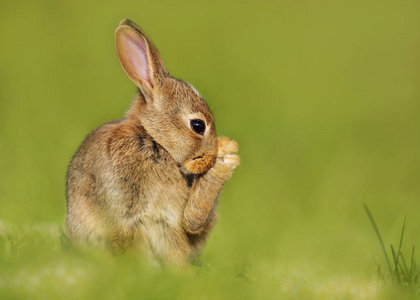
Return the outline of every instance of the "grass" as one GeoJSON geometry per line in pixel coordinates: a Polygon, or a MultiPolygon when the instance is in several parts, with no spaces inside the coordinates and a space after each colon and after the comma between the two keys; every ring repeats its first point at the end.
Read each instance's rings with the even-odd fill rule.
{"type": "Polygon", "coordinates": [[[54,224],[18,227],[10,224],[3,224],[0,234],[0,299],[66,299],[70,296],[79,299],[118,299],[149,298],[170,299],[178,298],[189,299],[195,298],[206,299],[373,299],[388,299],[389,295],[397,296],[401,299],[412,299],[410,295],[391,285],[379,285],[372,271],[369,276],[359,273],[340,272],[332,273],[323,262],[306,259],[302,261],[291,259],[284,261],[275,260],[269,261],[263,258],[250,258],[245,261],[222,264],[210,254],[201,258],[201,266],[177,269],[153,266],[141,254],[116,256],[91,249],[76,250],[68,245],[60,227],[54,224]]]}
{"type": "Polygon", "coordinates": [[[387,272],[381,268],[380,263],[378,266],[378,275],[380,279],[389,284],[394,285],[400,288],[404,291],[408,291],[414,295],[418,295],[420,291],[418,284],[418,278],[420,273],[417,269],[415,259],[415,245],[412,245],[411,258],[408,265],[407,264],[402,251],[402,245],[404,236],[406,221],[406,216],[404,216],[404,220],[400,237],[398,249],[396,252],[392,243],[390,246],[390,250],[392,255],[392,265],[390,260],[378,228],[372,215],[366,204],[364,204],[364,208],[371,222],[380,243],[386,263],[387,268],[387,272]]]}

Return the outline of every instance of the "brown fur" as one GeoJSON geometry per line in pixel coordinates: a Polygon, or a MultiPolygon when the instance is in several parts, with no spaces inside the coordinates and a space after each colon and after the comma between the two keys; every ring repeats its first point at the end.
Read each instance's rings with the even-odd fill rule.
{"type": "Polygon", "coordinates": [[[124,119],[106,123],[89,134],[77,151],[69,167],[67,178],[67,230],[70,240],[77,245],[94,244],[101,246],[107,245],[116,251],[126,250],[143,251],[168,263],[183,264],[199,253],[216,218],[217,198],[225,182],[231,177],[233,170],[239,163],[237,153],[237,143],[224,137],[216,138],[213,117],[203,99],[189,85],[170,77],[156,48],[141,28],[128,20],[123,20],[116,31],[116,46],[121,65],[127,74],[140,89],[135,101],[124,119]],[[141,72],[132,66],[133,52],[128,41],[134,41],[140,50],[140,54],[147,58],[146,65],[140,63],[141,72]],[[207,128],[204,135],[197,134],[188,126],[191,118],[204,119],[207,128]]]}

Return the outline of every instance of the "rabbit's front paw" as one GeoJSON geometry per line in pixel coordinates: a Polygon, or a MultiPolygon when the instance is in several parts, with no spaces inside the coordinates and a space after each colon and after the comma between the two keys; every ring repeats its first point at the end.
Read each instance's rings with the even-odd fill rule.
{"type": "Polygon", "coordinates": [[[237,152],[238,150],[238,146],[237,142],[233,141],[226,137],[219,137],[218,140],[218,157],[223,157],[227,154],[233,154],[237,152]]]}
{"type": "Polygon", "coordinates": [[[218,152],[217,156],[218,158],[217,163],[221,164],[228,168],[232,170],[237,166],[238,166],[240,161],[239,156],[235,154],[238,150],[238,144],[236,141],[230,140],[226,137],[219,137],[218,140],[218,152]]]}

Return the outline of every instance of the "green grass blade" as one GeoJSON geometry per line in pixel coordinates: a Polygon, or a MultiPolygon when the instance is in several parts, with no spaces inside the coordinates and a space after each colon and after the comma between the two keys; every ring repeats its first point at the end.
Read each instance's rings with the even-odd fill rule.
{"type": "Polygon", "coordinates": [[[413,276],[414,270],[415,269],[414,266],[414,259],[415,245],[413,245],[412,250],[411,262],[410,265],[411,265],[410,268],[410,282],[413,276]]]}
{"type": "Polygon", "coordinates": [[[400,253],[401,253],[401,250],[403,239],[404,234],[405,230],[406,219],[406,215],[405,214],[404,219],[402,230],[402,233],[401,233],[399,246],[397,254],[397,261],[398,261],[400,253]]]}
{"type": "Polygon", "coordinates": [[[391,251],[393,258],[395,266],[394,272],[392,273],[391,274],[391,278],[393,282],[396,280],[397,280],[400,285],[401,283],[401,277],[399,271],[399,267],[398,258],[395,252],[392,243],[391,246],[391,251]]]}
{"type": "Polygon", "coordinates": [[[402,266],[400,263],[401,269],[403,272],[405,279],[407,283],[410,283],[409,275],[409,271],[404,258],[402,252],[401,255],[401,261],[403,262],[402,266]],[[404,269],[401,267],[404,266],[404,269]]]}
{"type": "Polygon", "coordinates": [[[368,216],[374,228],[380,243],[385,257],[390,274],[392,274],[392,271],[390,261],[387,253],[385,249],[385,247],[378,229],[374,220],[366,204],[364,203],[363,205],[368,216]]]}

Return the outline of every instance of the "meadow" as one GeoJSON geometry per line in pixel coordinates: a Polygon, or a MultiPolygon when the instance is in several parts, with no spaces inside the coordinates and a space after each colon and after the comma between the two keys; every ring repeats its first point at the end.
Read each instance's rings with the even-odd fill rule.
{"type": "MultiPolygon", "coordinates": [[[[420,246],[420,2],[412,0],[392,1],[361,0],[243,1],[107,1],[26,0],[0,3],[0,254],[0,299],[355,299],[417,299],[420,292],[409,292],[387,280],[386,262],[377,236],[363,206],[368,206],[380,231],[387,251],[391,243],[398,249],[404,216],[406,220],[402,252],[409,261],[413,244],[420,246]],[[215,117],[217,132],[239,142],[241,163],[221,194],[219,205],[220,218],[199,261],[192,268],[178,269],[151,266],[142,254],[114,256],[95,250],[76,251],[70,247],[65,237],[65,176],[70,159],[85,136],[102,123],[123,117],[137,90],[121,68],[115,53],[113,35],[118,22],[128,17],[143,27],[157,46],[171,74],[192,84],[206,99],[215,117]]],[[[418,250],[413,258],[420,260],[418,250]]]]}

